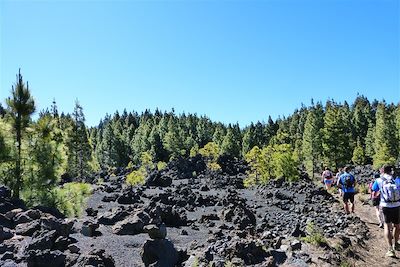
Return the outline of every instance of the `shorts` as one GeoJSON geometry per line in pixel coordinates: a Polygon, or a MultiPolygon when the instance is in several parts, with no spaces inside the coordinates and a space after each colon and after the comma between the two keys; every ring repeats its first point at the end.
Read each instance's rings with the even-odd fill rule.
{"type": "Polygon", "coordinates": [[[354,203],[354,199],[355,193],[353,192],[344,192],[343,195],[343,200],[346,204],[348,201],[349,199],[351,203],[354,203]]]}
{"type": "Polygon", "coordinates": [[[332,184],[333,183],[333,179],[324,179],[324,183],[327,184],[332,184]]]}
{"type": "Polygon", "coordinates": [[[400,207],[390,208],[386,207],[382,207],[382,210],[384,218],[384,222],[387,223],[399,224],[400,222],[400,207]]]}
{"type": "Polygon", "coordinates": [[[380,197],[376,198],[372,198],[371,200],[372,204],[372,206],[376,207],[374,206],[379,206],[380,202],[380,197]]]}

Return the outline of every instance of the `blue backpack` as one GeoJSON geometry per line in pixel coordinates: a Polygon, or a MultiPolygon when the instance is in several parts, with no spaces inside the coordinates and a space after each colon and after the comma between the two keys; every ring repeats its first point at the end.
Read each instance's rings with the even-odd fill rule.
{"type": "Polygon", "coordinates": [[[348,189],[354,187],[355,183],[355,179],[354,178],[351,174],[347,174],[342,181],[344,188],[348,189]]]}

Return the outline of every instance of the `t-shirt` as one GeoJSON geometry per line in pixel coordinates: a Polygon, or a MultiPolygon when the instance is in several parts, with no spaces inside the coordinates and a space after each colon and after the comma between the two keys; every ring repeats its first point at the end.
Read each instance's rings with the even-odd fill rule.
{"type": "Polygon", "coordinates": [[[355,186],[354,188],[355,183],[355,179],[353,175],[349,173],[345,172],[340,177],[339,183],[342,185],[342,191],[345,193],[355,193],[355,186]],[[346,179],[349,175],[351,177],[348,177],[352,180],[353,184],[354,185],[350,187],[346,187],[345,184],[346,179]]]}
{"type": "MultiPolygon", "coordinates": [[[[400,201],[394,202],[385,202],[385,198],[384,200],[383,195],[381,192],[380,197],[381,195],[380,202],[380,206],[383,207],[387,207],[391,208],[398,207],[400,206],[400,201]]],[[[377,178],[372,186],[372,190],[376,192],[379,191],[382,187],[383,180],[382,178],[377,178]]],[[[393,179],[392,175],[384,174],[382,175],[384,179],[393,179]]],[[[400,179],[398,176],[395,180],[395,182],[398,188],[400,188],[400,179]]]]}

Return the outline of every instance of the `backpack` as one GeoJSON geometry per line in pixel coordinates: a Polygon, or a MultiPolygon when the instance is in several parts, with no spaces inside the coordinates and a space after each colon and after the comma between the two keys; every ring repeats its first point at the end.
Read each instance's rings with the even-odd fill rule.
{"type": "Polygon", "coordinates": [[[344,179],[344,182],[343,183],[345,188],[350,188],[354,187],[355,182],[354,178],[350,175],[346,175],[344,179]]]}
{"type": "Polygon", "coordinates": [[[381,193],[384,200],[388,203],[400,201],[400,188],[398,188],[396,183],[394,179],[390,179],[382,178],[382,184],[381,193]]]}

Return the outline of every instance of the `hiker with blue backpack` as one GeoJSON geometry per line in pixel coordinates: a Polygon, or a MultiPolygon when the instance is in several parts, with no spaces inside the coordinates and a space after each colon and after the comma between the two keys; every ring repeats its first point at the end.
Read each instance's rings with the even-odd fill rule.
{"type": "Polygon", "coordinates": [[[394,178],[393,173],[393,168],[387,165],[383,167],[383,174],[373,183],[372,190],[380,193],[380,206],[382,209],[384,220],[384,235],[389,245],[389,249],[385,256],[392,257],[396,257],[395,250],[400,251],[400,244],[398,243],[400,234],[400,177],[394,178]],[[394,233],[392,232],[394,227],[394,233]]]}
{"type": "Polygon", "coordinates": [[[354,213],[355,206],[354,201],[356,180],[354,176],[350,173],[350,167],[346,166],[344,169],[344,173],[340,176],[338,183],[338,187],[341,189],[343,198],[344,206],[345,213],[348,214],[350,213],[349,204],[349,200],[351,204],[351,212],[354,213]]]}

